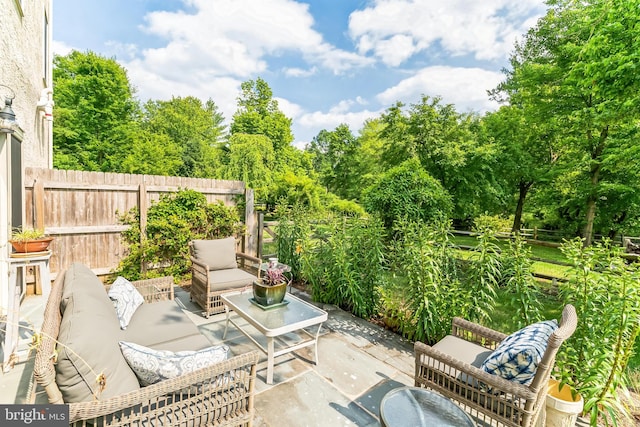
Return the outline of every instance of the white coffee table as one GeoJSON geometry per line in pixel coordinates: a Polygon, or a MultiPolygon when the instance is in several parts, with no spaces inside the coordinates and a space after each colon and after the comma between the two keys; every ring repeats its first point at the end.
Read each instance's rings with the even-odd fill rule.
{"type": "Polygon", "coordinates": [[[317,344],[322,323],[327,320],[327,312],[312,305],[289,293],[285,297],[287,304],[272,308],[264,309],[253,304],[250,300],[253,296],[251,290],[243,292],[223,294],[221,298],[225,306],[226,318],[225,328],[223,339],[225,339],[229,323],[231,323],[267,355],[267,384],[273,384],[273,373],[275,357],[309,346],[314,346],[316,366],[319,362],[317,344]],[[265,336],[267,340],[266,348],[262,345],[235,321],[231,315],[231,311],[235,312],[239,317],[243,319],[265,336]],[[295,332],[305,335],[306,339],[290,344],[281,338],[284,334],[295,332]],[[318,325],[315,334],[310,333],[303,329],[318,325]],[[275,341],[278,341],[279,347],[276,351],[275,341]]]}

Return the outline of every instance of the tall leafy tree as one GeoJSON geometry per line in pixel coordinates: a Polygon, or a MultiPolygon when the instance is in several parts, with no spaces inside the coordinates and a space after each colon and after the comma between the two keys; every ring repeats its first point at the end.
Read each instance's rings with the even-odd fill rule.
{"type": "Polygon", "coordinates": [[[503,106],[497,111],[486,114],[483,118],[483,128],[488,138],[492,139],[497,151],[496,160],[493,165],[498,180],[502,181],[508,195],[516,194],[512,231],[517,233],[521,229],[526,197],[535,185],[543,184],[548,181],[552,166],[557,156],[550,135],[538,124],[529,122],[523,109],[515,106],[503,106]]]}
{"type": "Polygon", "coordinates": [[[134,97],[134,90],[129,81],[125,69],[114,60],[102,57],[90,51],[83,53],[73,50],[68,56],[55,56],[53,74],[55,110],[55,125],[53,129],[54,151],[54,166],[58,168],[97,171],[119,171],[122,160],[127,154],[131,141],[132,126],[139,110],[137,102],[134,97]]]}
{"type": "Polygon", "coordinates": [[[223,177],[227,179],[244,181],[246,185],[256,191],[256,198],[260,200],[267,198],[273,184],[274,176],[273,165],[275,161],[275,154],[269,138],[263,135],[237,134],[233,134],[229,139],[227,147],[227,163],[223,168],[223,177]]]}
{"type": "Polygon", "coordinates": [[[293,136],[291,129],[291,119],[287,118],[279,109],[277,101],[273,99],[273,93],[267,82],[260,78],[247,81],[241,84],[242,93],[238,99],[238,109],[234,115],[231,126],[231,134],[241,133],[255,135],[263,135],[269,138],[276,154],[281,154],[291,147],[293,136]]]}
{"type": "Polygon", "coordinates": [[[592,242],[598,206],[610,203],[603,196],[604,187],[613,184],[624,184],[615,180],[615,175],[607,173],[606,164],[616,164],[621,168],[635,163],[619,156],[623,153],[637,155],[637,150],[632,150],[637,132],[637,118],[640,111],[640,81],[635,70],[640,60],[640,9],[638,0],[621,2],[610,0],[550,0],[548,12],[517,46],[511,58],[511,67],[506,73],[506,79],[497,89],[511,104],[523,107],[531,119],[539,123],[547,122],[563,145],[560,159],[567,172],[558,182],[571,183],[563,188],[566,194],[582,200],[579,213],[586,246],[592,242]]]}
{"type": "Polygon", "coordinates": [[[191,96],[185,97],[174,97],[167,101],[149,101],[144,105],[142,127],[145,132],[155,136],[164,143],[172,145],[171,153],[179,153],[180,163],[175,171],[175,175],[191,177],[215,177],[219,168],[218,161],[219,154],[218,147],[224,135],[225,127],[223,123],[224,119],[213,101],[209,100],[203,104],[201,100],[191,96]]]}
{"type": "Polygon", "coordinates": [[[420,102],[406,108],[404,104],[398,103],[388,109],[380,118],[385,127],[380,134],[385,141],[382,160],[390,168],[410,159],[418,159],[423,168],[433,177],[437,179],[453,197],[455,205],[454,216],[458,219],[469,219],[481,213],[494,203],[497,196],[492,182],[490,162],[494,155],[490,146],[483,146],[478,143],[479,117],[473,114],[459,114],[452,104],[442,104],[440,97],[431,98],[423,95],[420,102]]]}
{"type": "Polygon", "coordinates": [[[356,178],[353,168],[356,154],[359,147],[359,142],[346,124],[341,124],[332,131],[322,130],[311,142],[309,149],[315,156],[315,163],[318,168],[321,181],[329,191],[343,198],[349,198],[350,191],[353,187],[353,182],[356,178]]]}

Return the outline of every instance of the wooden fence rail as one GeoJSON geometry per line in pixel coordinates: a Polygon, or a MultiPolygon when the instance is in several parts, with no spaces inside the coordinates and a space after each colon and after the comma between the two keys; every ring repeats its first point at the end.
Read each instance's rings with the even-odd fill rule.
{"type": "Polygon", "coordinates": [[[239,198],[244,198],[245,210],[244,220],[247,230],[242,250],[251,254],[257,254],[257,220],[253,205],[253,190],[245,188],[244,182],[191,178],[107,173],[25,168],[25,225],[43,229],[55,238],[51,246],[52,254],[50,266],[54,277],[56,273],[65,269],[73,262],[81,262],[89,266],[98,274],[109,274],[126,254],[126,248],[121,239],[121,233],[128,228],[119,222],[118,216],[135,207],[140,211],[140,229],[145,230],[148,207],[163,194],[175,192],[181,189],[192,189],[203,193],[209,202],[220,200],[227,205],[235,205],[239,198]]]}

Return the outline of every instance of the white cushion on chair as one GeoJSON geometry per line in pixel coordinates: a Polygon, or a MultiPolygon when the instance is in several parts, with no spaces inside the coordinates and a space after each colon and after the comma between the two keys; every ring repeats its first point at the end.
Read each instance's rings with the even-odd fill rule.
{"type": "Polygon", "coordinates": [[[194,257],[208,266],[210,270],[232,269],[237,267],[236,254],[236,242],[234,236],[222,239],[206,240],[193,240],[192,243],[194,257]]]}

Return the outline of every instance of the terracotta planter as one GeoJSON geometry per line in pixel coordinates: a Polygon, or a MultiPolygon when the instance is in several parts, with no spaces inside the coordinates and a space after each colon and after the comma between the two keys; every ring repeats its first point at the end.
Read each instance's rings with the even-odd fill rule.
{"type": "Polygon", "coordinates": [[[15,252],[23,253],[40,252],[47,250],[49,245],[53,239],[53,237],[43,237],[43,238],[31,240],[21,241],[9,240],[9,242],[13,247],[15,252]]]}
{"type": "Polygon", "coordinates": [[[254,281],[253,286],[253,293],[255,302],[263,306],[267,306],[282,303],[286,294],[288,282],[284,282],[278,285],[270,286],[265,285],[258,281],[254,281]]]}

